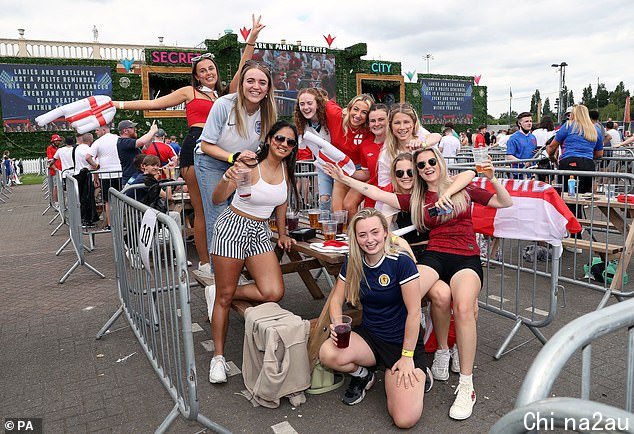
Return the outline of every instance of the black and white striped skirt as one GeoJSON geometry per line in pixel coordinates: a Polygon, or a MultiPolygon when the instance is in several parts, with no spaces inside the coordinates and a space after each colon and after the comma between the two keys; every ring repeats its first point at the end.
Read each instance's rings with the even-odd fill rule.
{"type": "Polygon", "coordinates": [[[242,259],[274,250],[274,245],[270,240],[272,235],[267,221],[258,221],[241,216],[235,213],[228,206],[220,215],[216,221],[214,226],[211,253],[213,255],[242,259]]]}

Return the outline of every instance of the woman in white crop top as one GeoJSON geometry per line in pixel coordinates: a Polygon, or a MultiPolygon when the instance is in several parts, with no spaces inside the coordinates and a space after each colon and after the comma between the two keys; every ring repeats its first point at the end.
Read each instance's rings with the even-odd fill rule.
{"type": "Polygon", "coordinates": [[[261,302],[279,301],[285,293],[281,269],[270,240],[271,234],[267,220],[274,211],[280,235],[278,243],[279,248],[289,250],[294,242],[285,232],[285,219],[288,205],[297,210],[298,196],[294,173],[296,159],[298,134],[294,125],[282,120],[272,126],[254,160],[241,159],[227,170],[213,192],[212,199],[215,204],[226,201],[237,189],[237,179],[242,175],[238,172],[251,166],[251,196],[247,200],[235,195],[229,207],[222,212],[214,224],[211,257],[215,274],[215,292],[211,322],[215,353],[210,365],[210,383],[226,382],[227,367],[224,357],[224,343],[227,331],[229,310],[233,299],[261,302]],[[244,265],[256,282],[237,285],[244,265]]]}

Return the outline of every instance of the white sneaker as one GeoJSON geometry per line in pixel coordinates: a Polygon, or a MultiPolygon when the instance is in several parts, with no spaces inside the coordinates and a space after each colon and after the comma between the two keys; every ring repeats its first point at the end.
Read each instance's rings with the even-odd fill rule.
{"type": "Polygon", "coordinates": [[[450,417],[457,420],[463,420],[468,418],[471,416],[473,408],[476,402],[476,394],[472,384],[460,382],[454,393],[457,395],[453,404],[450,409],[449,414],[450,417]]]}
{"type": "Polygon", "coordinates": [[[210,363],[209,379],[210,383],[222,383],[227,382],[227,373],[229,369],[224,357],[225,356],[219,355],[214,357],[213,357],[210,363]]]}
{"type": "Polygon", "coordinates": [[[211,272],[211,263],[207,263],[203,264],[200,261],[198,264],[198,271],[206,277],[213,277],[213,275],[211,272]]]}
{"type": "Polygon", "coordinates": [[[208,316],[209,322],[211,323],[212,316],[214,304],[215,303],[216,289],[215,284],[212,285],[206,286],[205,287],[205,299],[207,304],[208,316]]]}
{"type": "Polygon", "coordinates": [[[250,280],[245,277],[241,274],[239,278],[238,285],[244,285],[252,283],[254,283],[254,280],[250,280]]]}
{"type": "Polygon", "coordinates": [[[451,363],[450,368],[452,372],[460,374],[460,362],[458,349],[457,344],[454,344],[450,351],[451,357],[451,363]]]}
{"type": "Polygon", "coordinates": [[[438,380],[445,381],[449,379],[449,365],[451,354],[449,349],[442,350],[437,350],[435,353],[434,358],[431,369],[434,379],[438,380]]]}

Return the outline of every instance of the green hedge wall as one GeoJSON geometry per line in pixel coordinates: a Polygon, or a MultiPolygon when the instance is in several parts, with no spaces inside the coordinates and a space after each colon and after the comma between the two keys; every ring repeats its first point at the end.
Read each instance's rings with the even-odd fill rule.
{"type": "MultiPolygon", "coordinates": [[[[335,55],[337,90],[336,99],[340,105],[345,106],[350,99],[356,95],[356,73],[361,73],[381,75],[381,72],[372,72],[371,65],[376,62],[391,65],[390,75],[401,75],[402,70],[400,62],[395,62],[361,59],[367,52],[367,44],[359,43],[341,50],[327,49],[327,53],[335,55]]],[[[113,100],[117,101],[136,100],[142,97],[141,75],[116,72],[117,62],[86,59],[64,59],[1,57],[1,63],[53,65],[110,66],[113,83],[113,100]],[[119,82],[124,76],[130,80],[130,85],[124,89],[119,82]]],[[[9,149],[13,158],[33,158],[45,155],[45,150],[53,132],[15,133],[4,133],[0,127],[0,150],[9,149]]],[[[205,41],[207,50],[215,55],[215,60],[219,67],[222,80],[225,85],[233,78],[239,64],[241,48],[245,45],[238,41],[238,34],[226,34],[218,39],[205,41]]],[[[474,86],[473,107],[474,123],[470,125],[456,125],[457,130],[462,131],[486,122],[487,114],[487,86],[474,86]]],[[[420,78],[426,78],[473,80],[472,76],[461,76],[430,74],[418,74],[418,81],[414,83],[405,82],[405,100],[421,111],[420,78]]],[[[176,135],[181,142],[187,131],[186,118],[156,118],[157,123],[171,135],[176,135]]],[[[140,132],[147,131],[153,119],[146,119],[141,111],[117,111],[115,124],[124,119],[131,119],[140,124],[140,132]]],[[[152,64],[150,52],[164,47],[154,47],[146,49],[146,64],[152,64]]],[[[427,129],[437,132],[441,131],[443,125],[428,125],[427,129]]],[[[60,131],[60,135],[69,134],[69,131],[60,131]]],[[[188,52],[193,50],[177,50],[188,52]]]]}

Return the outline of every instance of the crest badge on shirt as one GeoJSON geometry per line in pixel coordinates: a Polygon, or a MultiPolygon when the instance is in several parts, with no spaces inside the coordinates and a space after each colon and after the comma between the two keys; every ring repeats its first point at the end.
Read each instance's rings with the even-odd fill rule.
{"type": "Polygon", "coordinates": [[[390,277],[386,274],[381,274],[378,279],[380,285],[384,287],[389,285],[390,283],[390,277]]]}
{"type": "Polygon", "coordinates": [[[255,130],[256,134],[260,135],[261,133],[261,121],[256,121],[255,126],[255,130]]]}
{"type": "Polygon", "coordinates": [[[362,143],[363,139],[363,134],[356,134],[353,139],[353,143],[358,146],[359,145],[362,143]]]}

